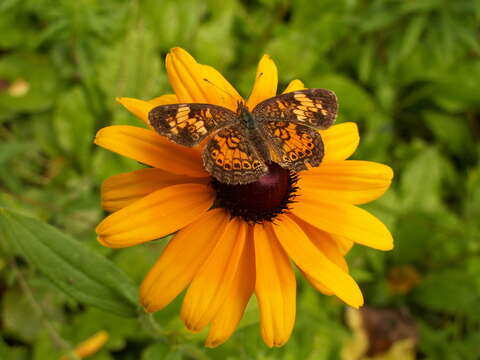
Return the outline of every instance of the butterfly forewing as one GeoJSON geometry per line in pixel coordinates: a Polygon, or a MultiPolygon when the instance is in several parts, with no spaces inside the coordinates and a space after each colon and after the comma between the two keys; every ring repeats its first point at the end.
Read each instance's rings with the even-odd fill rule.
{"type": "Polygon", "coordinates": [[[336,118],[338,108],[336,95],[331,91],[324,89],[305,89],[284,94],[270,98],[260,103],[253,109],[252,113],[255,119],[260,123],[265,123],[269,121],[278,121],[291,122],[317,129],[325,129],[331,126],[334,122],[336,118]]]}
{"type": "Polygon", "coordinates": [[[181,145],[188,146],[195,146],[208,136],[213,132],[235,122],[237,118],[236,114],[228,109],[216,105],[195,103],[190,103],[186,104],[180,104],[164,105],[153,108],[148,115],[149,124],[160,134],[181,145]]]}
{"type": "Polygon", "coordinates": [[[268,169],[264,161],[246,135],[244,129],[239,125],[225,128],[217,132],[207,144],[203,152],[203,160],[205,169],[214,177],[222,183],[233,184],[246,184],[255,181],[262,175],[266,173],[268,169]]]}

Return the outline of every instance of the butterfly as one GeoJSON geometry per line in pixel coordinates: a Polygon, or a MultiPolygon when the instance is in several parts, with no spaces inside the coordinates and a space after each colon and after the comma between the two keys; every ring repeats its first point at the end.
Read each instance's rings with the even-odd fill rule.
{"type": "Polygon", "coordinates": [[[335,121],[338,107],[335,93],[325,89],[306,89],[283,94],[270,98],[259,103],[251,111],[240,101],[235,112],[217,105],[197,103],[185,103],[157,106],[148,113],[149,124],[157,132],[178,144],[190,147],[197,145],[209,137],[202,154],[204,168],[218,181],[228,184],[245,184],[253,182],[268,172],[267,163],[274,162],[285,168],[296,172],[307,169],[307,163],[313,167],[319,166],[325,153],[321,136],[317,130],[329,128],[335,121]]]}

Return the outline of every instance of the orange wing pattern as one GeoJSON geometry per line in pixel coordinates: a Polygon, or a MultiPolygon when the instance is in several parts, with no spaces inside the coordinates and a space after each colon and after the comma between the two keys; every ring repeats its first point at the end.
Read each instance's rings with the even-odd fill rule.
{"type": "Polygon", "coordinates": [[[336,95],[331,91],[323,89],[307,89],[280,95],[266,100],[260,103],[253,109],[252,113],[254,117],[258,122],[263,123],[270,121],[280,121],[293,122],[300,125],[303,125],[317,129],[325,129],[331,126],[334,122],[336,118],[338,108],[336,95]]]}
{"type": "Polygon", "coordinates": [[[149,123],[158,133],[181,145],[192,147],[196,145],[214,131],[226,126],[233,124],[237,119],[237,115],[228,109],[219,106],[208,104],[190,103],[188,104],[176,104],[159,106],[151,110],[148,117],[149,123]]]}
{"type": "Polygon", "coordinates": [[[221,130],[213,136],[206,146],[203,153],[203,160],[205,169],[220,182],[230,184],[246,184],[254,181],[267,172],[268,168],[262,158],[258,153],[255,147],[245,135],[245,133],[240,126],[232,126],[221,130]]]}
{"type": "Polygon", "coordinates": [[[324,146],[320,134],[316,131],[308,127],[291,122],[279,121],[270,121],[264,127],[267,131],[270,146],[275,153],[276,157],[275,161],[283,167],[296,171],[307,170],[307,162],[313,167],[319,166],[324,154],[324,146]]]}

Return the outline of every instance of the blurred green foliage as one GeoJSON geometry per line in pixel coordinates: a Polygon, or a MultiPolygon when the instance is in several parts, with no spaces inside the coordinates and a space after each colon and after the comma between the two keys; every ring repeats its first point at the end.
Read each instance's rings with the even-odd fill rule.
{"type": "MultiPolygon", "coordinates": [[[[138,284],[162,249],[162,242],[123,250],[104,249],[95,241],[94,228],[103,215],[99,205],[99,186],[107,176],[137,168],[135,163],[92,145],[95,130],[110,124],[139,124],[135,118],[113,101],[118,95],[148,99],[170,91],[163,65],[164,56],[172,46],[183,46],[201,62],[217,67],[246,97],[252,85],[256,64],[263,53],[269,53],[278,65],[281,88],[294,78],[301,78],[307,86],[330,88],[338,94],[340,106],[339,121],[356,121],[361,129],[361,144],[354,158],[383,162],[392,166],[397,174],[391,190],[382,198],[366,207],[387,223],[395,236],[396,249],[388,254],[355,246],[349,256],[352,274],[359,281],[369,305],[408,309],[420,329],[419,354],[423,359],[479,359],[480,297],[480,41],[480,0],[297,0],[213,0],[205,1],[149,0],[135,1],[103,0],[1,0],[0,13],[0,206],[16,212],[3,222],[0,243],[0,359],[54,359],[66,350],[51,340],[52,328],[70,347],[103,328],[112,334],[105,348],[91,359],[338,359],[349,332],[343,321],[343,305],[334,299],[318,294],[303,281],[299,283],[297,323],[291,341],[281,349],[268,349],[260,341],[256,303],[252,300],[241,326],[229,342],[215,350],[203,349],[204,333],[195,335],[185,332],[178,315],[180,299],[154,316],[161,327],[160,335],[152,331],[150,318],[134,319],[120,317],[79,302],[59,291],[38,269],[32,266],[15,246],[8,246],[5,239],[10,221],[31,222],[20,213],[41,219],[69,234],[64,236],[43,224],[44,233],[27,235],[57,241],[72,236],[80,241],[79,254],[99,253],[113,262],[138,284]],[[406,265],[414,267],[420,274],[420,284],[405,294],[394,294],[388,280],[391,270],[406,265]],[[25,292],[26,285],[35,302],[25,292]]],[[[29,247],[18,238],[18,247],[29,247]]]]}

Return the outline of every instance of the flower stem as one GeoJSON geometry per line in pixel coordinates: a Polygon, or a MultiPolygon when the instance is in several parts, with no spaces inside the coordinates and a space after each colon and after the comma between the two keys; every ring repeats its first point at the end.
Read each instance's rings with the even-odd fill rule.
{"type": "Polygon", "coordinates": [[[163,331],[161,327],[156,321],[151,313],[144,312],[144,313],[140,315],[139,320],[145,330],[155,338],[164,338],[163,331]]]}
{"type": "Polygon", "coordinates": [[[42,307],[37,301],[32,291],[24,277],[22,272],[19,267],[14,257],[10,262],[12,268],[19,283],[21,289],[24,293],[37,314],[41,319],[52,340],[56,347],[61,349],[66,352],[68,357],[72,360],[80,360],[80,358],[74,353],[74,349],[67,341],[62,338],[48,318],[44,311],[42,307]]]}

